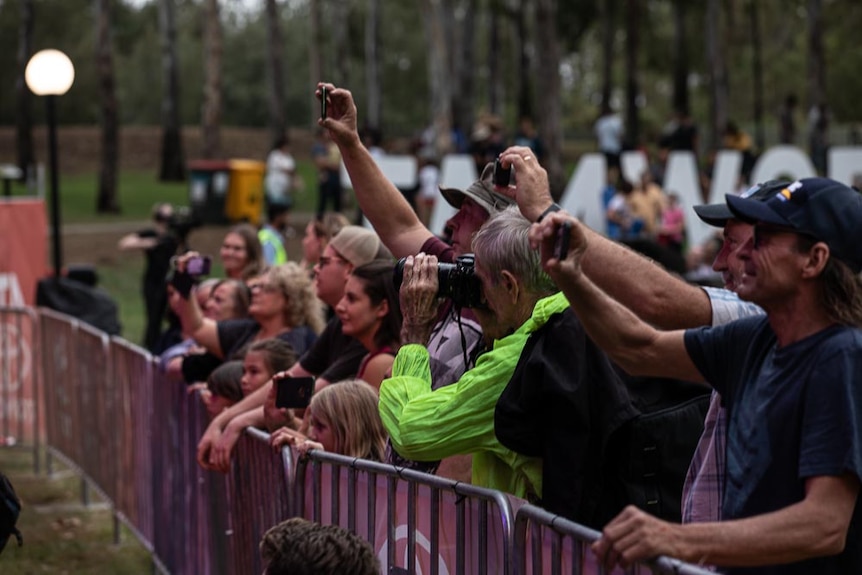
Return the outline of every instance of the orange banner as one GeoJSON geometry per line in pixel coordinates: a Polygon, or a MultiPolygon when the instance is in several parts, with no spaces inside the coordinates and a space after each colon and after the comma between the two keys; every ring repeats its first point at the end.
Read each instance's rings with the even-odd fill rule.
{"type": "Polygon", "coordinates": [[[44,201],[33,199],[12,199],[0,201],[0,268],[0,306],[22,306],[35,304],[37,282],[47,275],[47,224],[44,201]]]}

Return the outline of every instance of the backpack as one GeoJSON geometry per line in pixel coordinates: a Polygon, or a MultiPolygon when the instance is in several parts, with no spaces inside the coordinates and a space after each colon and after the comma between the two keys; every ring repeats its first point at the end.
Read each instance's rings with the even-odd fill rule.
{"type": "Polygon", "coordinates": [[[703,422],[710,402],[710,390],[704,386],[681,381],[657,378],[629,378],[627,384],[634,404],[639,408],[640,414],[625,423],[611,439],[608,476],[619,511],[626,504],[631,504],[653,515],[668,521],[679,523],[681,519],[681,504],[682,488],[694,450],[703,431],[703,422]]]}
{"type": "Polygon", "coordinates": [[[0,553],[4,549],[11,535],[15,535],[20,547],[23,543],[22,535],[15,526],[20,513],[21,507],[21,503],[8,479],[4,474],[0,473],[0,553]]]}

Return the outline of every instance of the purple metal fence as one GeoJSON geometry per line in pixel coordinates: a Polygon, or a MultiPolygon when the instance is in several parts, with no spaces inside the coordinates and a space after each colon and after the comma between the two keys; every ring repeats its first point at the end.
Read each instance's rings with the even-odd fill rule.
{"type": "Polygon", "coordinates": [[[38,317],[31,308],[0,308],[0,446],[12,446],[18,444],[30,445],[33,449],[35,471],[39,472],[39,456],[40,427],[44,420],[41,416],[39,396],[41,387],[39,379],[38,359],[39,345],[38,317]]]}
{"type": "MultiPolygon", "coordinates": [[[[40,310],[40,321],[28,310],[0,310],[0,397],[6,405],[0,411],[0,426],[10,426],[11,404],[17,404],[19,422],[24,416],[19,388],[9,384],[23,368],[9,332],[26,333],[41,351],[41,377],[33,371],[34,393],[44,404],[47,453],[63,459],[114,506],[116,537],[122,520],[151,552],[157,569],[174,574],[261,573],[258,544],[267,528],[293,515],[349,528],[371,542],[387,573],[482,573],[523,574],[602,573],[586,547],[600,534],[499,492],[383,464],[313,450],[294,470],[290,451],[270,449],[268,434],[250,428],[239,438],[229,476],[202,470],[196,463],[197,444],[208,422],[202,402],[183,385],[161,375],[148,352],[49,310],[40,310]]],[[[651,572],[707,575],[710,571],[662,557],[656,562],[634,567],[628,572],[638,574],[651,572]]]]}

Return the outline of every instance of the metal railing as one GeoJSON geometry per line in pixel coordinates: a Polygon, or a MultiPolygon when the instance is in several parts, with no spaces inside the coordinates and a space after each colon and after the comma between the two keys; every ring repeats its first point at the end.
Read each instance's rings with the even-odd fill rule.
{"type": "MultiPolygon", "coordinates": [[[[313,451],[295,466],[289,449],[272,450],[267,434],[250,428],[238,439],[229,475],[202,470],[196,463],[197,444],[209,421],[201,401],[183,385],[162,375],[149,353],[117,337],[112,338],[74,319],[52,311],[0,308],[0,400],[0,430],[33,442],[36,461],[43,436],[49,474],[53,458],[59,458],[82,477],[82,501],[87,504],[89,489],[95,489],[113,508],[115,542],[123,522],[152,554],[155,567],[164,573],[261,573],[258,544],[267,528],[294,515],[351,529],[371,543],[387,573],[474,574],[602,573],[587,547],[599,534],[502,493],[380,463],[313,451]],[[25,367],[25,342],[29,342],[30,368],[25,367]]],[[[657,561],[631,568],[630,573],[656,572],[701,575],[709,571],[663,557],[657,561]]]]}

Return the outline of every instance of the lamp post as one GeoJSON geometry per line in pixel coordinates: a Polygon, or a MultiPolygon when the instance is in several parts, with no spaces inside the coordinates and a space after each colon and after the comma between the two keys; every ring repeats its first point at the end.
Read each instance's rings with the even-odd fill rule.
{"type": "Polygon", "coordinates": [[[62,262],[58,170],[55,104],[55,97],[64,95],[70,88],[74,80],[74,68],[70,59],[62,52],[52,49],[47,49],[39,52],[32,56],[25,69],[26,84],[33,93],[39,96],[46,96],[50,173],[51,223],[54,276],[60,277],[62,270],[62,262]]]}

